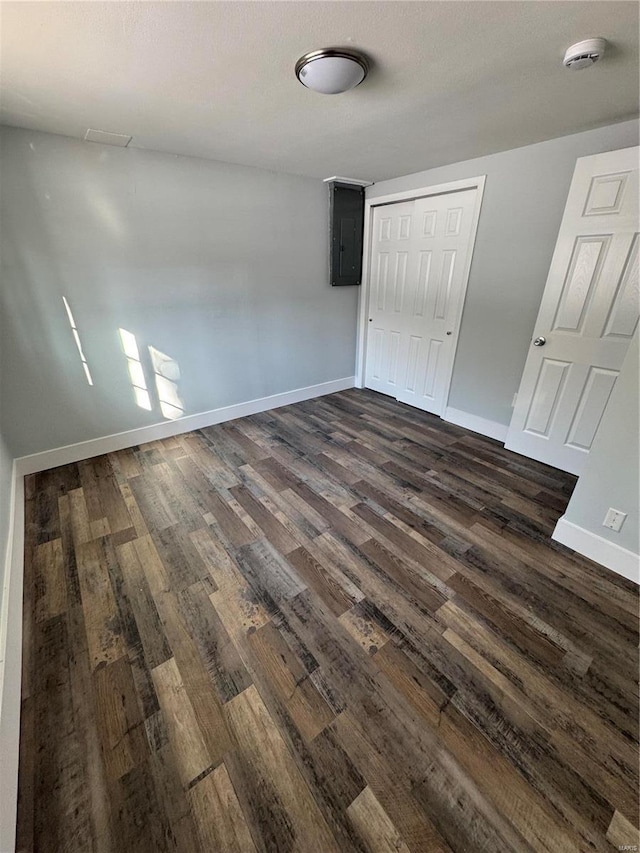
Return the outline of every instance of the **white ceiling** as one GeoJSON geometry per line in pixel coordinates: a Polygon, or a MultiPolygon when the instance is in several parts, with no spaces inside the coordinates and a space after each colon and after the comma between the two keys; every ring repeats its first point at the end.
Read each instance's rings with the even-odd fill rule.
{"type": "Polygon", "coordinates": [[[341,175],[378,180],[580,131],[631,117],[638,114],[638,3],[605,1],[435,2],[301,2],[2,2],[0,123],[83,138],[88,127],[133,136],[131,146],[192,155],[318,177],[341,175]],[[365,50],[375,65],[367,81],[344,95],[324,96],[303,88],[294,77],[294,65],[300,54],[334,44],[365,50]],[[612,43],[600,64],[580,73],[562,68],[563,51],[575,41],[601,35],[612,43]]]}

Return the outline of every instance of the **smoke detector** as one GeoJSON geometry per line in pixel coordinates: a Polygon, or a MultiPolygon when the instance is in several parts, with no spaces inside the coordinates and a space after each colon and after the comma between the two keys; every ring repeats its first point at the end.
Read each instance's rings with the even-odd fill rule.
{"type": "Polygon", "coordinates": [[[596,63],[604,54],[606,43],[605,39],[601,38],[591,38],[579,42],[568,48],[565,54],[563,62],[565,67],[574,70],[579,70],[587,68],[596,63]]]}

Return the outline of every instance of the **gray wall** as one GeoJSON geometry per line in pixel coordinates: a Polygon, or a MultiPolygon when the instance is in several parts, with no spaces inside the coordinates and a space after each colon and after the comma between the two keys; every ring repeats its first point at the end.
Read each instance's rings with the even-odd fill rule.
{"type": "Polygon", "coordinates": [[[640,453],[639,391],[640,385],[638,331],[630,347],[596,436],[584,470],[578,481],[565,513],[564,519],[636,553],[640,553],[640,531],[639,526],[640,504],[640,453]],[[628,514],[621,530],[616,533],[601,525],[610,506],[628,514]]]}
{"type": "Polygon", "coordinates": [[[354,371],[357,288],[330,288],[327,269],[327,195],[321,181],[193,158],[105,146],[25,130],[2,128],[1,215],[2,259],[1,319],[3,430],[14,457],[163,421],[157,402],[151,412],[137,407],[117,329],[124,328],[135,335],[142,358],[149,368],[148,346],[161,350],[180,366],[179,394],[187,415],[352,375],[354,371]],[[95,386],[88,385],[61,297],[66,296],[71,307],[95,386]]]}
{"type": "Polygon", "coordinates": [[[367,199],[480,175],[487,176],[448,405],[507,426],[511,418],[511,403],[520,381],[577,157],[638,145],[638,121],[631,121],[381,182],[367,189],[367,199]]]}

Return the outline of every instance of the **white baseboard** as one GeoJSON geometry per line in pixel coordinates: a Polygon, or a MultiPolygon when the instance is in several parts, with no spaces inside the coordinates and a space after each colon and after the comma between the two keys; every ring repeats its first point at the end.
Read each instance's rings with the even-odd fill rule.
{"type": "Polygon", "coordinates": [[[15,847],[21,692],[23,560],[24,544],[24,482],[14,461],[9,514],[9,539],[6,557],[0,615],[0,769],[0,853],[10,853],[15,847]]]}
{"type": "Polygon", "coordinates": [[[355,387],[355,378],[351,376],[212,410],[167,421],[21,457],[16,460],[17,470],[22,476],[64,465],[156,440],[170,437],[220,423],[355,387]]]}
{"type": "Polygon", "coordinates": [[[640,556],[629,550],[567,520],[564,516],[559,519],[552,535],[553,539],[603,566],[636,583],[640,583],[640,556]]]}
{"type": "Polygon", "coordinates": [[[508,430],[508,426],[450,407],[446,407],[443,417],[443,420],[505,443],[508,430]]]}

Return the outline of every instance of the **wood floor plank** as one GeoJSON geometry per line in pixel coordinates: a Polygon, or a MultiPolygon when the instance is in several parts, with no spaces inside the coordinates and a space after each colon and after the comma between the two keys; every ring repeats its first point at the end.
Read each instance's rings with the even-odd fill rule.
{"type": "Polygon", "coordinates": [[[135,766],[125,775],[110,784],[110,797],[113,805],[115,846],[119,849],[136,851],[136,853],[165,853],[170,847],[165,830],[165,819],[154,783],[154,778],[148,760],[144,764],[135,766]],[[139,819],[141,815],[145,816],[144,820],[139,819]]]}
{"type": "Polygon", "coordinates": [[[615,847],[619,850],[633,850],[638,848],[640,844],[640,831],[627,819],[620,812],[616,811],[612,818],[606,834],[607,840],[615,847]]]}
{"type": "MultiPolygon", "coordinates": [[[[105,758],[105,750],[98,721],[98,705],[96,683],[91,672],[86,631],[84,625],[84,610],[79,603],[67,610],[67,628],[69,639],[69,662],[71,690],[76,740],[81,744],[85,786],[87,791],[87,806],[90,817],[95,853],[109,853],[114,826],[113,816],[105,758]]],[[[137,746],[133,754],[137,754],[137,746]]]]}
{"type": "MultiPolygon", "coordinates": [[[[365,555],[385,573],[402,587],[416,603],[430,612],[435,613],[446,600],[449,593],[447,589],[431,579],[425,572],[419,574],[413,570],[409,564],[404,562],[375,539],[368,539],[358,549],[365,555]]],[[[450,578],[447,578],[447,585],[450,585],[450,578]]]]}
{"type": "Polygon", "coordinates": [[[442,629],[430,613],[405,596],[402,591],[385,572],[375,570],[376,566],[359,549],[351,550],[330,534],[324,534],[316,540],[319,547],[319,552],[327,555],[354,584],[359,586],[363,594],[361,600],[366,597],[372,602],[376,602],[377,609],[401,636],[426,638],[432,636],[436,632],[440,633],[442,629]]]}
{"type": "MultiPolygon", "coordinates": [[[[35,847],[35,817],[36,799],[35,794],[36,762],[35,697],[27,696],[21,701],[21,714],[20,759],[19,768],[16,837],[16,853],[26,853],[35,847]]],[[[107,839],[109,832],[103,833],[107,839]]]]}
{"type": "Polygon", "coordinates": [[[200,656],[198,647],[185,624],[177,598],[171,594],[165,594],[157,603],[160,615],[166,630],[169,643],[173,651],[180,678],[193,711],[200,734],[205,743],[211,764],[218,765],[230,747],[230,736],[222,712],[222,705],[204,662],[200,656]]]}
{"type": "Polygon", "coordinates": [[[35,605],[37,621],[43,621],[64,612],[67,606],[66,574],[64,564],[64,558],[61,539],[52,539],[35,548],[33,557],[35,566],[35,584],[36,598],[35,605]]]}
{"type": "Polygon", "coordinates": [[[171,745],[162,712],[160,710],[145,721],[150,748],[150,754],[147,765],[155,789],[158,806],[158,815],[162,828],[162,837],[168,852],[179,853],[183,851],[199,851],[205,853],[206,848],[199,846],[194,817],[189,800],[181,781],[176,757],[171,745]]]}
{"type": "Polygon", "coordinates": [[[128,486],[149,530],[158,531],[175,525],[178,521],[171,507],[171,503],[159,481],[154,478],[153,469],[147,469],[140,475],[128,480],[128,486]]]}
{"type": "Polygon", "coordinates": [[[366,604],[366,598],[339,616],[340,622],[347,630],[355,640],[369,655],[373,655],[387,644],[391,638],[389,634],[369,616],[365,608],[366,604]]]}
{"type": "Polygon", "coordinates": [[[153,670],[152,675],[166,724],[169,731],[169,738],[177,761],[179,774],[184,786],[188,786],[191,782],[212,766],[212,760],[199,727],[198,722],[174,658],[170,658],[153,670]]]}
{"type": "Polygon", "coordinates": [[[297,659],[271,621],[249,636],[249,642],[261,669],[265,671],[273,688],[279,695],[303,738],[310,741],[322,732],[334,719],[334,713],[315,686],[301,662],[297,659]]]}
{"type": "Polygon", "coordinates": [[[228,543],[234,548],[249,544],[256,540],[256,536],[242,521],[239,517],[218,494],[209,494],[207,499],[210,507],[210,511],[216,522],[216,530],[223,534],[223,540],[228,543]]]}
{"type": "Polygon", "coordinates": [[[590,760],[584,748],[579,746],[570,734],[564,734],[556,730],[543,711],[532,707],[532,703],[504,676],[468,643],[448,628],[444,636],[449,643],[464,654],[472,664],[501,690],[525,710],[544,728],[555,750],[560,752],[563,761],[579,775],[584,776],[585,769],[589,767],[588,783],[604,800],[615,800],[624,814],[632,816],[636,814],[636,789],[632,773],[628,779],[619,778],[618,773],[607,768],[603,763],[596,760],[590,760]]]}
{"type": "MultiPolygon", "coordinates": [[[[162,560],[172,590],[179,592],[204,578],[208,572],[190,538],[191,526],[178,523],[167,528],[152,532],[151,536],[155,546],[162,560]]],[[[199,526],[204,526],[203,520],[199,526]]]]}
{"type": "Polygon", "coordinates": [[[225,851],[225,853],[253,853],[256,849],[254,844],[225,765],[221,764],[207,776],[190,789],[189,796],[202,851],[225,851]]]}
{"type": "Polygon", "coordinates": [[[554,814],[552,805],[533,793],[530,787],[509,761],[499,754],[470,722],[452,706],[448,705],[443,710],[438,727],[439,734],[451,752],[474,779],[480,788],[486,791],[503,814],[510,820],[533,849],[553,853],[558,850],[576,853],[581,850],[581,839],[554,814]]]}
{"type": "Polygon", "coordinates": [[[260,502],[253,497],[249,490],[242,486],[231,488],[231,493],[261,529],[266,537],[281,554],[285,555],[296,549],[300,545],[260,502]]]}
{"type": "Polygon", "coordinates": [[[288,562],[293,566],[304,581],[319,594],[322,599],[329,605],[335,615],[339,616],[352,607],[357,602],[348,593],[336,578],[334,573],[327,571],[317,559],[304,548],[300,547],[287,555],[288,562]]]}
{"type": "Polygon", "coordinates": [[[376,664],[391,682],[414,708],[434,727],[438,727],[442,708],[447,704],[449,697],[438,685],[424,673],[394,644],[390,643],[379,649],[374,656],[376,664]]]}
{"type": "Polygon", "coordinates": [[[140,537],[148,535],[149,530],[128,482],[125,482],[120,485],[120,490],[124,501],[132,521],[132,525],[136,535],[140,537]]]}
{"type": "Polygon", "coordinates": [[[425,542],[421,544],[387,519],[380,516],[364,504],[357,504],[353,509],[354,513],[399,548],[401,552],[405,554],[427,568],[435,575],[445,581],[455,572],[456,568],[446,553],[425,542]]]}
{"type": "Polygon", "coordinates": [[[36,642],[39,650],[34,698],[35,710],[34,731],[38,739],[34,770],[34,847],[53,851],[62,849],[78,853],[91,849],[91,814],[83,767],[83,746],[77,737],[73,721],[73,703],[68,664],[68,635],[66,621],[63,614],[41,623],[36,635],[36,642]]]}
{"type": "Polygon", "coordinates": [[[608,726],[596,715],[583,706],[578,709],[578,703],[567,693],[562,691],[532,664],[513,653],[491,630],[479,626],[466,612],[460,610],[454,602],[448,601],[437,614],[444,617],[446,622],[468,640],[477,650],[481,649],[486,660],[502,662],[501,670],[516,674],[514,682],[524,686],[524,691],[535,705],[539,713],[552,728],[570,732],[574,741],[593,751],[595,742],[601,743],[603,747],[600,757],[604,764],[610,756],[620,766],[629,761],[629,771],[633,773],[627,740],[608,726]]]}
{"type": "Polygon", "coordinates": [[[108,457],[104,455],[92,460],[92,467],[95,477],[99,500],[103,510],[103,515],[107,518],[111,532],[116,533],[132,526],[131,519],[108,457]]]}
{"type": "Polygon", "coordinates": [[[502,606],[502,602],[492,596],[465,575],[457,574],[448,579],[448,585],[458,593],[454,600],[455,604],[462,604],[463,609],[472,608],[483,615],[490,623],[509,637],[523,651],[550,666],[557,666],[568,652],[550,642],[544,635],[539,633],[516,614],[502,606]]]}
{"type": "Polygon", "coordinates": [[[505,450],[501,444],[366,389],[353,389],[25,477],[25,549],[22,700],[17,849],[22,853],[234,853],[386,853],[461,853],[469,850],[601,853],[638,844],[639,660],[638,587],[549,539],[574,487],[576,478],[505,450]]]}
{"type": "Polygon", "coordinates": [[[198,648],[201,659],[215,688],[219,701],[223,703],[228,701],[251,685],[252,681],[238,650],[230,638],[209,597],[209,593],[202,582],[197,582],[180,593],[178,600],[184,623],[188,626],[198,648]]]}
{"type": "Polygon", "coordinates": [[[145,573],[134,544],[130,542],[118,547],[118,555],[127,587],[128,599],[131,605],[142,644],[147,665],[152,670],[173,656],[161,624],[159,615],[149,587],[145,573]]]}
{"type": "Polygon", "coordinates": [[[410,853],[409,849],[396,828],[378,801],[370,788],[366,787],[351,804],[346,811],[365,842],[370,853],[410,853]]]}
{"type": "Polygon", "coordinates": [[[92,669],[100,665],[113,663],[124,655],[124,648],[118,616],[118,611],[104,554],[98,541],[91,541],[81,544],[77,549],[77,568],[81,592],[92,669]]]}
{"type": "Polygon", "coordinates": [[[97,714],[97,722],[106,766],[107,776],[111,779],[119,779],[147,758],[148,750],[147,742],[144,733],[143,720],[138,703],[131,668],[128,660],[123,657],[112,663],[98,668],[93,675],[97,714]]]}
{"type": "Polygon", "coordinates": [[[82,488],[70,491],[67,496],[69,504],[69,514],[74,546],[77,550],[81,545],[90,541],[94,538],[90,528],[90,521],[86,502],[82,488]]]}
{"type": "Polygon", "coordinates": [[[383,750],[377,749],[364,737],[361,729],[354,725],[350,714],[346,713],[339,717],[334,726],[338,742],[342,744],[354,763],[362,772],[381,806],[389,817],[394,826],[401,828],[403,841],[413,853],[448,853],[452,849],[437,828],[417,802],[403,773],[399,773],[383,750]]]}
{"type": "Polygon", "coordinates": [[[338,847],[308,788],[286,748],[285,744],[255,687],[252,686],[227,704],[224,709],[238,746],[232,757],[230,772],[244,811],[250,821],[253,836],[263,850],[276,851],[287,849],[301,853],[338,853],[338,847]]]}
{"type": "Polygon", "coordinates": [[[266,540],[262,540],[243,547],[237,551],[237,560],[242,572],[258,598],[269,612],[276,612],[278,603],[293,597],[306,588],[306,584],[300,579],[293,568],[281,554],[266,540]]]}
{"type": "Polygon", "coordinates": [[[361,528],[350,519],[347,514],[343,512],[324,497],[315,491],[305,483],[298,482],[293,490],[310,506],[323,517],[327,519],[332,527],[344,537],[355,544],[359,544],[368,538],[361,528]]]}
{"type": "Polygon", "coordinates": [[[125,480],[137,476],[143,472],[133,449],[127,448],[108,455],[114,471],[118,471],[125,480]]]}

